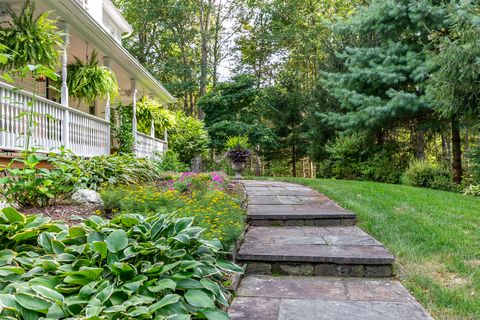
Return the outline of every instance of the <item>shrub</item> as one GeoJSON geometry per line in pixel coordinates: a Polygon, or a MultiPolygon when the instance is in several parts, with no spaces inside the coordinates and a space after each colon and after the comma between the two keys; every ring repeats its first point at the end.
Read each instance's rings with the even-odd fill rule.
{"type": "Polygon", "coordinates": [[[1,317],[7,319],[76,319],[187,319],[193,318],[228,319],[227,314],[218,308],[222,305],[227,306],[226,291],[222,284],[230,272],[242,272],[241,268],[220,258],[221,245],[218,240],[205,240],[200,237],[204,229],[192,226],[193,218],[174,219],[168,216],[156,214],[146,218],[137,214],[124,214],[110,221],[96,216],[88,218],[81,224],[70,227],[63,224],[53,223],[41,216],[25,216],[10,208],[5,208],[0,215],[0,239],[2,246],[0,265],[2,272],[0,291],[1,317]]]}
{"type": "Polygon", "coordinates": [[[156,152],[152,159],[157,167],[159,171],[164,171],[181,172],[189,170],[189,166],[179,160],[179,156],[177,152],[170,149],[163,153],[156,152]]]}
{"type": "Polygon", "coordinates": [[[480,195],[480,185],[476,185],[472,184],[465,188],[463,192],[464,195],[470,195],[479,197],[480,195]]]}
{"type": "Polygon", "coordinates": [[[225,144],[225,148],[228,150],[229,149],[233,149],[238,147],[243,149],[247,149],[250,148],[248,136],[233,136],[228,138],[225,144]]]}
{"type": "Polygon", "coordinates": [[[49,205],[54,201],[63,198],[73,190],[75,184],[78,180],[78,173],[73,172],[68,166],[60,165],[53,169],[49,169],[40,167],[42,161],[49,162],[55,162],[56,158],[47,156],[31,154],[24,154],[21,158],[17,158],[10,162],[8,166],[0,170],[5,172],[6,176],[0,179],[0,183],[3,195],[8,202],[15,203],[23,207],[34,206],[41,207],[49,205]]]}
{"type": "Polygon", "coordinates": [[[414,161],[403,175],[402,178],[402,183],[408,185],[419,187],[435,189],[440,190],[452,190],[451,175],[449,171],[439,166],[423,161],[414,161]]]}
{"type": "Polygon", "coordinates": [[[161,174],[154,162],[147,158],[138,158],[132,154],[121,154],[123,155],[100,156],[84,159],[71,155],[61,157],[53,163],[56,166],[64,166],[68,168],[66,172],[79,172],[80,174],[76,187],[97,190],[102,186],[108,185],[125,184],[134,184],[147,181],[152,181],[160,178],[161,174]]]}
{"type": "Polygon", "coordinates": [[[172,130],[169,137],[169,147],[179,155],[179,159],[184,163],[190,164],[195,157],[203,154],[208,150],[209,139],[207,131],[205,130],[203,122],[192,117],[189,117],[182,113],[177,113],[177,119],[175,127],[172,130]]]}

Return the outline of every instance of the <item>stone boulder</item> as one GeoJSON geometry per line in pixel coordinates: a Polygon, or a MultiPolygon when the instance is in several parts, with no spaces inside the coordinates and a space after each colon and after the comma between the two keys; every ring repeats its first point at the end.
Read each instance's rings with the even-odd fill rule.
{"type": "Polygon", "coordinates": [[[102,206],[103,208],[103,202],[98,192],[94,191],[95,190],[83,189],[79,189],[72,195],[71,199],[76,203],[80,205],[98,206],[102,206]]]}

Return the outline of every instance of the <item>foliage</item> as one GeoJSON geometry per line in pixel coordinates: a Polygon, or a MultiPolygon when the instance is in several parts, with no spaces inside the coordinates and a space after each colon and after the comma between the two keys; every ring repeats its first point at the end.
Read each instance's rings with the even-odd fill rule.
{"type": "Polygon", "coordinates": [[[225,148],[228,150],[236,148],[246,149],[250,148],[250,146],[248,136],[233,136],[228,138],[225,144],[225,148]]]}
{"type": "Polygon", "coordinates": [[[382,146],[372,143],[372,136],[367,132],[358,132],[354,133],[343,133],[338,135],[324,147],[327,154],[326,160],[322,161],[317,169],[317,176],[328,178],[345,179],[368,180],[391,183],[399,183],[402,172],[407,168],[409,160],[408,154],[402,153],[403,148],[394,141],[385,142],[382,146]]]}
{"type": "Polygon", "coordinates": [[[470,195],[480,197],[480,185],[476,185],[472,184],[468,186],[463,190],[463,194],[466,195],[470,195]]]}
{"type": "Polygon", "coordinates": [[[478,20],[479,9],[477,4],[469,1],[465,1],[450,8],[451,32],[445,36],[439,35],[437,39],[439,43],[436,51],[432,52],[429,66],[433,71],[429,80],[427,90],[430,98],[435,102],[434,107],[437,112],[443,116],[449,118],[453,115],[479,114],[478,107],[480,100],[478,82],[480,78],[480,62],[478,58],[480,54],[480,44],[478,40],[480,36],[480,24],[478,20]]]}
{"type": "Polygon", "coordinates": [[[35,10],[35,4],[29,0],[26,0],[18,14],[9,8],[8,13],[11,17],[11,21],[7,22],[7,27],[0,27],[0,43],[9,48],[11,52],[11,56],[8,62],[0,61],[0,67],[10,70],[23,67],[29,65],[43,65],[50,68],[55,67],[58,63],[58,54],[57,47],[62,45],[61,33],[58,30],[56,24],[57,22],[48,18],[49,12],[45,12],[34,18],[35,10]]]}
{"type": "Polygon", "coordinates": [[[133,132],[131,111],[129,106],[125,106],[121,104],[117,104],[116,108],[112,109],[111,118],[111,125],[112,135],[118,144],[119,147],[118,152],[122,154],[129,154],[134,152],[134,139],[133,132]]]}
{"type": "Polygon", "coordinates": [[[105,66],[100,66],[97,59],[97,52],[93,51],[89,59],[86,63],[82,62],[79,58],[75,57],[75,62],[67,65],[67,71],[68,75],[67,80],[67,84],[70,96],[79,100],[79,102],[84,99],[85,99],[87,103],[93,103],[97,98],[104,99],[108,96],[113,100],[118,94],[118,86],[115,74],[112,70],[105,66]]]}
{"type": "Polygon", "coordinates": [[[20,158],[13,159],[5,168],[0,168],[0,172],[5,173],[4,177],[0,179],[2,194],[9,203],[15,203],[21,206],[26,207],[34,206],[39,207],[47,206],[55,201],[64,197],[72,191],[75,183],[77,182],[78,176],[69,171],[68,166],[60,165],[52,169],[48,169],[48,164],[56,161],[56,157],[45,156],[26,153],[20,158]]]}
{"type": "Polygon", "coordinates": [[[163,138],[165,130],[171,130],[175,125],[176,119],[175,114],[162,106],[157,100],[148,98],[149,97],[144,97],[136,103],[137,113],[137,118],[138,130],[146,134],[151,134],[151,124],[153,119],[155,127],[155,135],[160,138],[163,138]]]}
{"type": "Polygon", "coordinates": [[[455,193],[396,185],[358,181],[312,179],[298,179],[282,178],[284,180],[309,186],[331,198],[344,208],[357,214],[360,227],[386,246],[397,259],[398,271],[398,278],[432,315],[436,319],[452,320],[465,319],[477,319],[480,315],[480,275],[478,271],[478,244],[480,240],[478,229],[480,218],[478,211],[480,199],[455,193]]]}
{"type": "MultiPolygon", "coordinates": [[[[33,134],[35,127],[39,125],[35,119],[39,114],[34,107],[36,105],[38,93],[38,86],[36,81],[33,82],[32,99],[27,100],[25,104],[19,107],[25,110],[17,112],[16,119],[25,119],[25,130],[23,133],[23,147],[25,152],[32,152],[35,147],[45,148],[43,146],[33,146],[33,134]]],[[[13,83],[14,79],[13,78],[17,76],[23,79],[29,76],[33,77],[35,79],[41,76],[54,81],[57,80],[58,76],[52,69],[42,65],[28,65],[19,68],[13,69],[3,74],[2,78],[9,82],[13,83]]],[[[16,101],[13,103],[22,103],[16,101]]],[[[18,88],[14,89],[18,91],[18,88]]]]}
{"type": "Polygon", "coordinates": [[[187,116],[179,111],[176,115],[177,119],[176,125],[169,134],[169,147],[179,155],[179,158],[183,163],[190,164],[195,157],[201,155],[207,151],[209,140],[208,134],[204,127],[203,122],[192,117],[187,116]]]}
{"type": "Polygon", "coordinates": [[[76,181],[76,187],[97,190],[101,187],[107,185],[115,185],[119,184],[124,185],[135,184],[147,181],[152,181],[160,178],[160,172],[155,163],[151,160],[147,158],[137,158],[135,155],[129,154],[91,157],[87,159],[81,158],[70,154],[57,159],[53,163],[54,166],[58,166],[65,167],[67,173],[78,174],[78,181],[76,181]]]}
{"type": "Polygon", "coordinates": [[[155,153],[152,159],[156,165],[159,171],[164,171],[181,172],[189,170],[187,165],[179,160],[179,154],[172,150],[167,150],[166,152],[160,153],[155,153]]]}
{"type": "Polygon", "coordinates": [[[228,183],[223,174],[213,172],[209,174],[186,173],[169,180],[154,184],[152,183],[127,187],[121,186],[104,188],[101,192],[101,196],[104,202],[105,209],[108,213],[129,212],[136,212],[148,215],[155,212],[175,212],[175,216],[180,217],[192,216],[196,225],[207,228],[204,237],[208,239],[217,238],[230,250],[232,246],[243,230],[245,223],[245,214],[240,207],[241,198],[229,190],[228,183]]]}
{"type": "Polygon", "coordinates": [[[452,190],[451,177],[451,173],[447,170],[437,165],[432,164],[425,161],[413,161],[407,170],[402,177],[402,182],[407,185],[419,187],[435,189],[440,190],[452,190]]]}
{"type": "Polygon", "coordinates": [[[189,318],[228,319],[227,315],[219,309],[219,305],[228,305],[225,295],[227,290],[221,284],[228,272],[238,272],[242,269],[218,257],[222,247],[218,240],[204,240],[200,236],[204,229],[192,226],[193,218],[176,219],[166,215],[154,214],[146,218],[137,214],[121,215],[110,221],[93,216],[72,227],[50,222],[48,218],[37,216],[27,217],[8,207],[0,215],[2,249],[1,253],[3,273],[0,300],[2,305],[1,316],[19,319],[35,319],[44,318],[65,319],[75,317],[102,319],[168,319],[189,318]]]}
{"type": "Polygon", "coordinates": [[[249,157],[251,156],[251,152],[247,149],[242,148],[242,147],[238,145],[228,151],[227,155],[233,163],[238,162],[246,162],[249,157]]]}
{"type": "Polygon", "coordinates": [[[211,140],[211,147],[222,151],[229,136],[247,135],[251,144],[263,147],[273,147],[275,138],[274,134],[264,121],[264,110],[259,101],[262,91],[255,87],[254,77],[246,75],[237,75],[230,81],[221,83],[209,93],[201,98],[198,103],[199,107],[205,112],[205,125],[209,133],[211,140]]]}

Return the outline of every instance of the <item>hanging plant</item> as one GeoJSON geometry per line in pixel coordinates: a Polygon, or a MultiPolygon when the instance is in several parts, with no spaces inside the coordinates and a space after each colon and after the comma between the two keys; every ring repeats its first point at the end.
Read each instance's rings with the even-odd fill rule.
{"type": "Polygon", "coordinates": [[[155,135],[158,137],[163,137],[164,133],[164,130],[168,130],[174,127],[176,119],[174,113],[167,109],[162,106],[161,103],[154,99],[149,98],[145,96],[141,100],[137,102],[137,122],[139,131],[146,134],[150,134],[151,126],[152,118],[155,126],[155,135]]]}
{"type": "Polygon", "coordinates": [[[10,49],[11,55],[10,59],[2,64],[0,60],[0,68],[7,70],[17,69],[29,65],[42,65],[53,69],[58,63],[58,47],[62,45],[62,33],[56,28],[56,21],[48,18],[49,12],[45,12],[34,18],[35,6],[30,0],[26,0],[19,14],[10,9],[8,10],[11,20],[6,23],[6,27],[0,27],[0,43],[4,45],[10,49]]]}
{"type": "Polygon", "coordinates": [[[99,65],[97,57],[97,52],[93,51],[90,58],[86,63],[82,62],[79,58],[75,57],[75,62],[67,65],[67,84],[70,97],[74,98],[80,101],[84,100],[91,105],[97,98],[104,99],[108,96],[112,99],[118,95],[118,86],[116,77],[114,72],[108,67],[99,65]]]}

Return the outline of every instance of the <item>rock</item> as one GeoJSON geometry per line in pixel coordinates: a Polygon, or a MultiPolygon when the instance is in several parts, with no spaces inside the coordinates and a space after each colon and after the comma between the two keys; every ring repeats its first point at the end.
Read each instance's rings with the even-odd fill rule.
{"type": "Polygon", "coordinates": [[[100,196],[96,191],[87,189],[79,189],[72,195],[71,199],[76,203],[82,205],[88,205],[103,206],[103,202],[100,196]]]}

